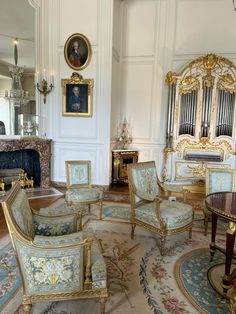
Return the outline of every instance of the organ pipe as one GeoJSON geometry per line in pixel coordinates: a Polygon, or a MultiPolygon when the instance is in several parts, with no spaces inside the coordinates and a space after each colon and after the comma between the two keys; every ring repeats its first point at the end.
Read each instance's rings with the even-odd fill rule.
{"type": "Polygon", "coordinates": [[[225,135],[232,136],[233,123],[234,111],[235,97],[235,93],[226,92],[223,90],[219,90],[218,95],[218,106],[217,115],[216,132],[216,136],[217,136],[225,135]]]}
{"type": "Polygon", "coordinates": [[[195,131],[196,115],[197,96],[197,92],[198,91],[194,90],[189,93],[183,94],[181,95],[180,114],[180,116],[179,135],[186,134],[188,134],[194,136],[195,131]]]}

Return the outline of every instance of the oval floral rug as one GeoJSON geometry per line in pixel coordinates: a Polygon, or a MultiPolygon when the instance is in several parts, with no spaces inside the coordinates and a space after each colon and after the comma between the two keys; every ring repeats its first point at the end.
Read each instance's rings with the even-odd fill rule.
{"type": "MultiPolygon", "coordinates": [[[[185,254],[179,258],[175,265],[175,274],[179,287],[185,295],[190,302],[199,310],[199,313],[209,313],[213,314],[220,313],[229,313],[229,301],[226,299],[221,297],[221,295],[213,289],[208,278],[208,272],[213,266],[224,262],[225,257],[220,251],[216,251],[214,258],[212,262],[210,262],[209,249],[204,248],[200,248],[191,251],[185,254]]],[[[220,280],[220,275],[217,279],[220,280]]]]}

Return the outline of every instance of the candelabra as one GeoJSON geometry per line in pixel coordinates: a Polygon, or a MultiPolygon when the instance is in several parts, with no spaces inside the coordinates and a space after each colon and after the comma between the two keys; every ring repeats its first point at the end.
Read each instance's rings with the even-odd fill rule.
{"type": "Polygon", "coordinates": [[[38,71],[35,75],[35,81],[37,89],[42,95],[43,93],[44,98],[43,99],[44,104],[46,103],[46,99],[47,95],[51,92],[54,86],[53,83],[53,77],[51,74],[50,79],[51,82],[48,83],[46,72],[44,69],[43,75],[43,79],[41,80],[42,81],[38,80],[38,71]]]}
{"type": "Polygon", "coordinates": [[[117,148],[125,149],[129,148],[128,147],[132,142],[132,137],[129,131],[129,128],[128,123],[126,119],[124,119],[124,121],[120,126],[121,130],[120,134],[116,139],[116,144],[117,148]]]}
{"type": "Polygon", "coordinates": [[[44,78],[41,83],[37,83],[37,86],[36,84],[37,89],[40,93],[44,95],[44,96],[43,100],[45,105],[46,102],[46,98],[48,94],[52,91],[53,86],[52,82],[49,86],[49,89],[48,87],[48,83],[44,78]]]}

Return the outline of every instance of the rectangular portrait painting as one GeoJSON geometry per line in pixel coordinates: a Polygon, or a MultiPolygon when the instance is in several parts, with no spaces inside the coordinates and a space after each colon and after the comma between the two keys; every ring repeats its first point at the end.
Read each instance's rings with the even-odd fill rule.
{"type": "Polygon", "coordinates": [[[77,73],[73,73],[70,79],[62,79],[62,110],[63,116],[70,116],[91,117],[92,115],[92,99],[93,79],[84,79],[77,73]]]}

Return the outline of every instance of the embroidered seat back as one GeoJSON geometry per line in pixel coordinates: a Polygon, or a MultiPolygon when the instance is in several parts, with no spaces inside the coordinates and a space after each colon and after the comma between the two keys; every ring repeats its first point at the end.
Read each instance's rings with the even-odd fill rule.
{"type": "Polygon", "coordinates": [[[35,232],[34,234],[33,218],[32,213],[26,194],[24,190],[20,189],[19,189],[9,208],[9,211],[11,211],[10,215],[15,221],[15,222],[20,229],[24,234],[32,239],[34,238],[35,232]]]}
{"type": "Polygon", "coordinates": [[[66,168],[67,188],[71,188],[88,187],[90,186],[91,166],[91,162],[89,161],[66,161],[65,164],[66,168]]]}
{"type": "Polygon", "coordinates": [[[142,198],[150,200],[152,200],[157,196],[159,195],[158,181],[157,176],[155,164],[154,162],[146,162],[142,163],[139,163],[131,165],[129,171],[129,178],[131,185],[133,188],[136,195],[135,198],[135,203],[136,203],[142,198]]]}
{"type": "Polygon", "coordinates": [[[235,189],[235,170],[230,169],[226,169],[209,168],[206,172],[206,195],[207,195],[211,193],[220,192],[234,191],[235,189]]]}

